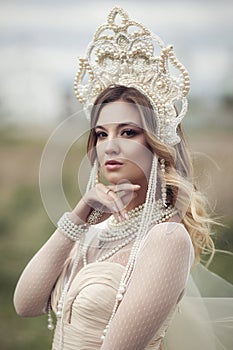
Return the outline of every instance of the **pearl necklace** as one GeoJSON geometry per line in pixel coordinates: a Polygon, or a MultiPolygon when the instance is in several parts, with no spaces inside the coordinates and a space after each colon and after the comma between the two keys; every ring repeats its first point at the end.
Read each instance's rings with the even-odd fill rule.
{"type": "Polygon", "coordinates": [[[132,210],[128,212],[129,219],[122,221],[124,222],[118,222],[112,215],[107,221],[107,228],[102,231],[98,234],[98,239],[102,242],[107,242],[119,240],[123,238],[127,237],[133,234],[138,226],[139,223],[141,219],[142,213],[144,207],[144,203],[143,205],[140,205],[132,210]]]}
{"type": "MultiPolygon", "coordinates": [[[[144,207],[144,204],[139,206],[128,212],[129,219],[122,222],[118,222],[112,215],[107,221],[107,228],[102,231],[98,234],[99,244],[99,248],[105,243],[121,240],[125,238],[125,240],[110,250],[101,257],[94,262],[101,262],[107,259],[116,253],[131,242],[137,237],[137,234],[140,224],[144,207]]],[[[151,225],[159,224],[167,220],[171,217],[176,213],[176,209],[172,207],[164,208],[163,205],[162,200],[159,200],[155,203],[152,214],[151,225]]],[[[83,258],[83,265],[85,266],[88,264],[87,260],[87,256],[88,244],[84,244],[82,252],[83,258]]]]}

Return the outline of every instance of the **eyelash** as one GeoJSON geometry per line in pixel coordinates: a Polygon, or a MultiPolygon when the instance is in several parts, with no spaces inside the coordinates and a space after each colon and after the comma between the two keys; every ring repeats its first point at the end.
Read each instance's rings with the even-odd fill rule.
{"type": "Polygon", "coordinates": [[[127,129],[122,131],[122,136],[125,132],[128,137],[133,137],[139,134],[138,133],[136,130],[132,129],[127,129]]]}
{"type": "MultiPolygon", "coordinates": [[[[139,132],[133,129],[126,129],[121,132],[121,136],[124,136],[125,133],[128,138],[129,138],[133,137],[139,134],[139,132]]],[[[96,134],[96,138],[99,139],[103,138],[107,136],[107,133],[103,131],[101,131],[94,133],[96,134]]]]}
{"type": "Polygon", "coordinates": [[[96,132],[95,134],[97,139],[103,138],[106,134],[107,135],[105,132],[101,131],[100,132],[96,132]]]}

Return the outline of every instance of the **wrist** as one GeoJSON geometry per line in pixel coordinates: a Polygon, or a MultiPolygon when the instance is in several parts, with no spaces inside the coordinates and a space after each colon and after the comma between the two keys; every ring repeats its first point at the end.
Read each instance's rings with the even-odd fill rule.
{"type": "Polygon", "coordinates": [[[92,208],[85,203],[83,199],[81,199],[74,209],[72,211],[70,214],[70,218],[77,224],[82,224],[87,223],[90,212],[91,214],[92,208]]]}
{"type": "MultiPolygon", "coordinates": [[[[66,237],[72,240],[73,241],[79,241],[84,234],[88,231],[89,225],[86,223],[80,222],[80,219],[78,224],[74,222],[73,222],[71,218],[74,218],[75,213],[65,212],[59,220],[57,224],[57,227],[60,232],[66,237]]],[[[76,218],[78,218],[77,215],[76,218]]]]}
{"type": "Polygon", "coordinates": [[[72,212],[67,212],[67,215],[70,220],[76,225],[83,225],[87,224],[87,217],[85,216],[81,217],[78,215],[77,214],[75,210],[70,211],[72,212]]]}

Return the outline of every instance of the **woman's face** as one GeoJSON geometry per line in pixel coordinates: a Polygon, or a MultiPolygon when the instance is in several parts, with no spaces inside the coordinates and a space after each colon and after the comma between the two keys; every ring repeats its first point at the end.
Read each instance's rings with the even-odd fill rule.
{"type": "Polygon", "coordinates": [[[121,100],[109,103],[104,106],[101,111],[95,129],[97,139],[96,148],[97,156],[104,176],[108,182],[115,184],[123,181],[127,181],[134,184],[147,185],[148,179],[150,172],[153,155],[151,151],[149,150],[143,128],[140,115],[135,105],[121,100]]]}

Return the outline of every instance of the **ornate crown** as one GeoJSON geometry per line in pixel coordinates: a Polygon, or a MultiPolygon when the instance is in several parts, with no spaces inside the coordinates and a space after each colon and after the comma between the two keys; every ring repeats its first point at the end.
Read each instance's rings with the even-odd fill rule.
{"type": "Polygon", "coordinates": [[[174,54],[172,45],[166,46],[160,38],[152,33],[140,23],[130,20],[126,12],[122,8],[115,7],[108,16],[107,23],[99,27],[96,31],[94,37],[87,50],[86,57],[79,59],[79,68],[75,79],[74,88],[77,99],[83,104],[85,109],[94,103],[95,99],[104,89],[113,84],[118,84],[130,87],[134,87],[148,97],[154,109],[157,120],[157,136],[159,140],[167,144],[174,145],[180,141],[176,131],[177,127],[187,112],[187,100],[186,96],[189,90],[189,75],[185,68],[177,59],[174,54]],[[117,16],[121,16],[121,24],[116,22],[117,16]]]}

